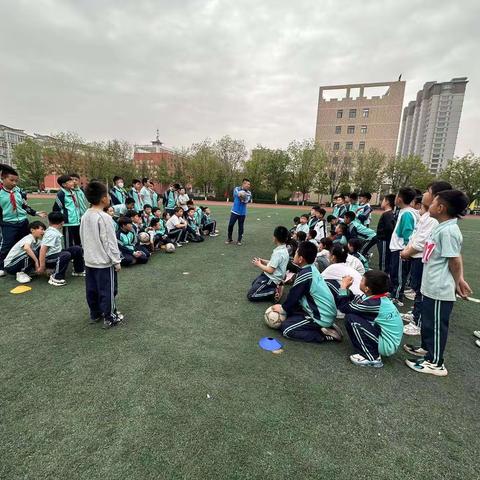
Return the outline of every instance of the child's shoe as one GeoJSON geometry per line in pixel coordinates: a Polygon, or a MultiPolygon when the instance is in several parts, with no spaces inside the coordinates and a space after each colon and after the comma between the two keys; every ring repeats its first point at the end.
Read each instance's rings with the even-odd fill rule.
{"type": "Polygon", "coordinates": [[[6,276],[6,272],[5,271],[0,269],[0,277],[2,277],[6,276]]]}
{"type": "Polygon", "coordinates": [[[57,287],[66,285],[66,281],[63,279],[60,280],[55,278],[53,275],[51,275],[48,282],[51,285],[57,287]]]}
{"type": "Polygon", "coordinates": [[[404,346],[403,344],[403,348],[407,353],[420,357],[424,357],[428,352],[424,349],[422,347],[416,346],[409,344],[405,344],[404,346]]]}
{"type": "Polygon", "coordinates": [[[350,358],[351,362],[355,365],[359,366],[366,367],[380,368],[384,366],[380,356],[378,359],[372,361],[365,358],[362,355],[358,354],[354,354],[350,356],[350,358]]]}
{"type": "Polygon", "coordinates": [[[327,341],[335,341],[340,342],[342,339],[343,335],[341,331],[337,325],[333,324],[332,325],[332,326],[328,328],[324,327],[321,328],[321,331],[326,338],[327,341]]]}
{"type": "Polygon", "coordinates": [[[86,276],[86,272],[84,271],[80,272],[76,272],[74,270],[72,273],[72,277],[84,277],[86,276]]]}
{"type": "Polygon", "coordinates": [[[23,284],[31,282],[31,277],[27,274],[23,272],[18,272],[16,275],[16,281],[21,284],[23,284]]]}
{"type": "Polygon", "coordinates": [[[416,360],[406,360],[405,362],[408,367],[417,372],[426,374],[430,374],[436,376],[447,376],[448,372],[443,364],[439,366],[428,361],[424,359],[420,359],[416,360]]]}
{"type": "Polygon", "coordinates": [[[480,339],[480,330],[478,331],[474,331],[473,334],[474,336],[480,339]]]}
{"type": "Polygon", "coordinates": [[[414,319],[413,314],[409,312],[407,313],[401,313],[400,315],[402,319],[403,323],[411,323],[414,319]]]}
{"type": "Polygon", "coordinates": [[[421,328],[412,322],[405,325],[404,325],[403,329],[403,333],[406,335],[417,336],[421,334],[421,328]]]}

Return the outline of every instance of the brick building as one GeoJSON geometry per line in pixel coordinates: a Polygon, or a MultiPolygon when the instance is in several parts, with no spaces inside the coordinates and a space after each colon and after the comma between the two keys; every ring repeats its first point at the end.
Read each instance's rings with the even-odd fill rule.
{"type": "Polygon", "coordinates": [[[144,166],[146,166],[148,171],[153,174],[157,168],[163,164],[166,164],[168,175],[173,175],[175,170],[174,159],[174,152],[170,149],[166,148],[159,139],[159,133],[157,129],[156,139],[149,145],[134,145],[134,152],[133,161],[136,167],[140,169],[144,166]]]}

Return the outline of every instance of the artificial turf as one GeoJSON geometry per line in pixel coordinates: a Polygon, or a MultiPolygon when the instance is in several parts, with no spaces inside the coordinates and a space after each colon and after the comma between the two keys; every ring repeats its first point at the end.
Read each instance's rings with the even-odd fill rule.
{"type": "MultiPolygon", "coordinates": [[[[0,279],[0,479],[265,479],[477,479],[479,440],[478,429],[480,349],[474,345],[472,331],[479,328],[480,305],[461,301],[454,307],[446,356],[449,377],[435,378],[415,374],[402,364],[407,355],[401,350],[379,370],[354,367],[347,358],[352,351],[347,338],[340,344],[311,345],[284,340],[284,354],[272,355],[256,345],[261,336],[280,336],[262,323],[266,305],[248,303],[245,295],[252,279],[259,273],[249,262],[254,255],[269,257],[273,227],[279,224],[289,225],[297,210],[250,207],[243,247],[224,245],[224,235],[179,249],[174,255],[155,254],[147,265],[122,270],[119,276],[119,307],[126,317],[126,324],[107,331],[89,324],[82,278],[68,278],[68,285],[59,289],[49,286],[44,278],[34,280],[28,293],[14,296],[8,292],[17,284],[12,276],[0,279]]],[[[466,277],[480,297],[478,242],[480,223],[473,218],[462,221],[466,277]]],[[[225,231],[228,208],[213,207],[222,235],[225,231]]],[[[30,202],[44,208],[50,201],[30,202]]]]}

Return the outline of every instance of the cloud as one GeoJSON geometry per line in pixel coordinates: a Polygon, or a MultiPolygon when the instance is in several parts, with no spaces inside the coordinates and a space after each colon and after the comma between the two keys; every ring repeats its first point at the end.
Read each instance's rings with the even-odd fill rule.
{"type": "Polygon", "coordinates": [[[55,0],[36,2],[0,0],[2,19],[0,60],[2,67],[1,122],[36,132],[76,131],[86,139],[124,138],[136,144],[151,140],[158,127],[163,141],[172,146],[187,145],[206,137],[217,138],[225,134],[245,139],[250,148],[259,143],[269,146],[285,146],[293,139],[307,138],[314,135],[319,85],[395,80],[401,72],[407,83],[405,103],[412,99],[427,80],[445,81],[458,76],[469,77],[457,147],[458,154],[471,150],[480,152],[480,141],[476,132],[480,120],[478,84],[480,69],[476,57],[479,35],[476,20],[480,14],[480,7],[475,0],[464,0],[461,7],[446,1],[306,1],[267,0],[263,2],[222,0],[169,2],[165,1],[55,0]]]}

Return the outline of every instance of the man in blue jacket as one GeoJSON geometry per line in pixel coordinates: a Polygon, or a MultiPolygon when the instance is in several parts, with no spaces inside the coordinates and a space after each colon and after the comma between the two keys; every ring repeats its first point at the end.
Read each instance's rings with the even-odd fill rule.
{"type": "Polygon", "coordinates": [[[251,200],[251,194],[250,190],[251,184],[250,180],[244,178],[241,185],[234,188],[233,193],[233,203],[228,228],[228,236],[226,244],[231,244],[233,241],[232,237],[235,224],[238,220],[238,238],[237,245],[241,245],[244,229],[244,224],[247,212],[247,205],[251,200]]]}

